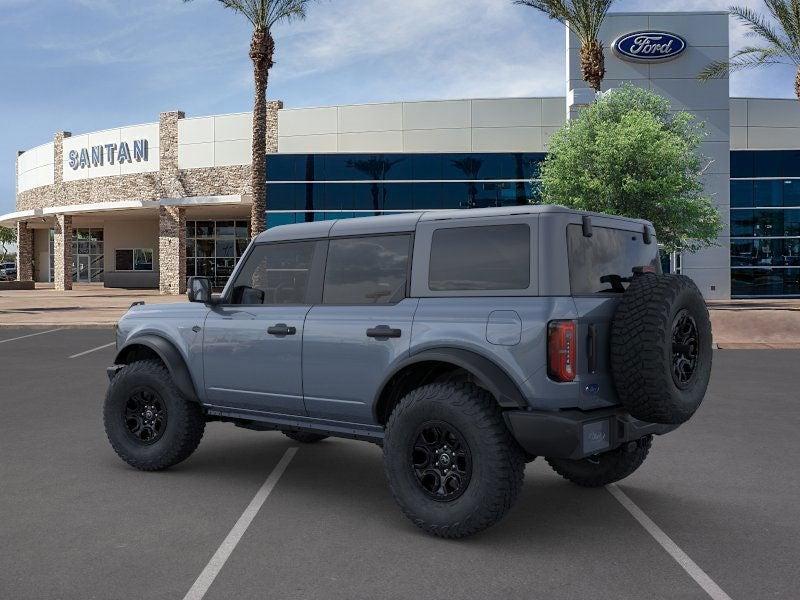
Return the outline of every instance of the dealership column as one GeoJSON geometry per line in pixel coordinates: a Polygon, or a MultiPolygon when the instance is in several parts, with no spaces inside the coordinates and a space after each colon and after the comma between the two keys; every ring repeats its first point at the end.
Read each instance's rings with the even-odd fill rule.
{"type": "Polygon", "coordinates": [[[72,239],[73,235],[72,218],[70,215],[57,215],[55,219],[54,236],[54,279],[55,289],[60,291],[71,290],[73,282],[72,278],[73,264],[72,250],[73,246],[72,239]]]}
{"type": "Polygon", "coordinates": [[[33,246],[33,230],[27,226],[27,222],[17,222],[17,281],[33,281],[33,257],[34,253],[33,246]]]}
{"type": "Polygon", "coordinates": [[[159,289],[162,294],[183,294],[186,290],[186,226],[185,209],[173,206],[159,206],[159,289]]]}

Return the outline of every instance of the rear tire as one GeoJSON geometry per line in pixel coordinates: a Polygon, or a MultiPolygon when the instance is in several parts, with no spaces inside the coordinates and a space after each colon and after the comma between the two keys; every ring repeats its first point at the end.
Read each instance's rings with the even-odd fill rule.
{"type": "Polygon", "coordinates": [[[283,431],[282,433],[287,437],[299,443],[315,443],[325,439],[330,436],[301,431],[283,431]]]}
{"type": "Polygon", "coordinates": [[[546,458],[547,463],[552,467],[555,472],[571,482],[584,487],[601,487],[620,480],[628,476],[641,466],[647,456],[652,443],[652,436],[648,435],[614,450],[591,457],[577,460],[546,458]]]}
{"type": "Polygon", "coordinates": [[[419,387],[402,398],[389,417],[384,442],[384,464],[392,495],[405,515],[416,525],[428,533],[445,538],[459,538],[474,534],[500,521],[515,502],[523,483],[525,463],[523,451],[509,433],[495,400],[488,392],[466,381],[449,381],[419,387]]]}
{"type": "Polygon", "coordinates": [[[165,469],[187,459],[198,446],[204,432],[205,420],[200,405],[185,398],[174,384],[169,373],[163,364],[153,359],[134,362],[122,368],[114,377],[109,386],[104,405],[104,424],[107,437],[117,455],[134,468],[145,471],[155,471],[165,469]]]}

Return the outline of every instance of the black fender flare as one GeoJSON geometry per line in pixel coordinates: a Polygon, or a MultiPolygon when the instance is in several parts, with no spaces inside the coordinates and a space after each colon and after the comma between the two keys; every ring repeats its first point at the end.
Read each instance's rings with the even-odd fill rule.
{"type": "Polygon", "coordinates": [[[499,405],[504,408],[522,408],[528,405],[525,398],[511,377],[491,360],[475,352],[463,349],[442,347],[425,350],[412,355],[398,363],[393,370],[381,383],[373,400],[373,410],[377,407],[387,385],[396,374],[413,364],[425,362],[440,362],[452,364],[469,372],[476,377],[496,399],[499,405]]]}
{"type": "Polygon", "coordinates": [[[126,351],[134,346],[144,346],[157,354],[168,370],[173,381],[183,395],[188,399],[194,401],[199,401],[199,397],[189,370],[184,358],[172,342],[163,337],[153,334],[146,334],[129,339],[118,351],[114,361],[115,365],[124,364],[123,359],[126,351]]]}

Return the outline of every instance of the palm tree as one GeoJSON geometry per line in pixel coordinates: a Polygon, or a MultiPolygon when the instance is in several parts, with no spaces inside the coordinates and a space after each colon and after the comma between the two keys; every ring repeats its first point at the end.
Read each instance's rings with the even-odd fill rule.
{"type": "Polygon", "coordinates": [[[582,78],[596,92],[600,91],[601,83],[605,75],[603,44],[598,39],[599,31],[607,13],[614,0],[514,0],[514,4],[528,6],[544,12],[549,18],[554,19],[567,26],[570,30],[581,42],[580,55],[580,62],[582,78]]]}
{"type": "Polygon", "coordinates": [[[279,22],[305,18],[307,5],[314,0],[217,0],[226,8],[234,10],[242,15],[249,21],[253,28],[249,55],[253,63],[255,91],[253,118],[252,165],[252,187],[253,201],[251,209],[251,234],[253,237],[265,230],[266,191],[266,96],[269,72],[273,65],[275,46],[272,29],[279,22]]]}
{"type": "Polygon", "coordinates": [[[746,7],[732,6],[728,11],[746,26],[748,37],[758,38],[761,45],[746,46],[734,52],[728,61],[716,61],[707,66],[699,75],[700,80],[722,77],[733,71],[773,64],[790,64],[796,67],[795,94],[800,100],[800,0],[764,0],[771,20],[746,7]]]}

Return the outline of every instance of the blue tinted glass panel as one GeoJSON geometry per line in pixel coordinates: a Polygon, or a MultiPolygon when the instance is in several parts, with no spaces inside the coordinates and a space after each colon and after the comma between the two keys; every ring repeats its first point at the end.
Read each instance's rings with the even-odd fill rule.
{"type": "Polygon", "coordinates": [[[325,168],[325,155],[318,155],[311,154],[307,155],[298,155],[296,161],[295,175],[297,181],[323,181],[326,179],[325,168]]]}
{"type": "Polygon", "coordinates": [[[297,198],[298,186],[295,184],[271,184],[266,187],[267,208],[271,210],[293,210],[297,209],[297,198]]]}
{"type": "Polygon", "coordinates": [[[752,237],[754,228],[753,221],[753,210],[731,210],[730,214],[731,222],[731,235],[738,237],[752,237]]]}
{"type": "MultiPolygon", "coordinates": [[[[541,164],[544,160],[546,156],[546,153],[527,153],[521,155],[521,165],[524,174],[523,178],[528,179],[540,177],[539,176],[541,164]]],[[[516,170],[515,174],[514,178],[519,178],[516,174],[520,171],[516,170]]]]}
{"type": "Polygon", "coordinates": [[[781,176],[788,177],[796,177],[800,176],[800,151],[796,150],[787,150],[781,151],[782,159],[782,163],[781,176]]]}
{"type": "Polygon", "coordinates": [[[483,156],[479,154],[453,154],[444,156],[442,178],[448,180],[472,180],[482,178],[486,178],[483,172],[488,172],[483,156]]]}
{"type": "Polygon", "coordinates": [[[418,180],[438,180],[442,178],[443,168],[442,169],[443,159],[442,155],[436,154],[419,154],[411,156],[412,172],[412,178],[418,180]]]}
{"type": "Polygon", "coordinates": [[[361,183],[351,185],[351,203],[348,205],[342,205],[342,209],[363,210],[370,210],[377,211],[381,210],[381,184],[377,183],[361,183]]]}
{"type": "Polygon", "coordinates": [[[744,180],[746,181],[731,181],[730,185],[731,207],[752,207],[754,199],[754,188],[753,181],[744,180]]]}
{"type": "Polygon", "coordinates": [[[800,236],[800,210],[784,210],[783,215],[784,220],[783,227],[783,235],[788,236],[800,236]]]}
{"type": "Polygon", "coordinates": [[[296,176],[295,169],[298,158],[296,155],[278,155],[268,155],[266,160],[267,176],[267,181],[294,181],[296,176]]]}
{"type": "Polygon", "coordinates": [[[767,296],[796,295],[800,294],[800,269],[733,269],[731,273],[732,285],[732,294],[736,296],[767,296]]]}
{"type": "Polygon", "coordinates": [[[267,212],[267,228],[275,227],[276,226],[295,223],[295,213],[279,213],[267,212]]]}
{"type": "Polygon", "coordinates": [[[783,155],[781,151],[759,151],[754,153],[754,177],[776,177],[781,176],[783,155]]]}
{"type": "Polygon", "coordinates": [[[442,183],[440,190],[442,208],[449,209],[469,208],[470,198],[475,184],[461,183],[442,183]]]}
{"type": "Polygon", "coordinates": [[[754,172],[754,152],[750,151],[732,151],[730,154],[730,159],[731,177],[735,178],[752,177],[754,172]]]}
{"type": "Polygon", "coordinates": [[[409,210],[413,209],[413,196],[412,189],[415,184],[399,183],[388,183],[382,185],[382,206],[383,210],[409,210]]]}
{"type": "Polygon", "coordinates": [[[463,184],[422,183],[416,183],[411,186],[412,205],[415,210],[420,210],[449,208],[449,206],[445,206],[443,202],[443,186],[448,187],[453,185],[458,186],[463,184]]]}
{"type": "Polygon", "coordinates": [[[790,207],[800,207],[800,180],[785,180],[783,183],[783,206],[790,207]]]}
{"type": "Polygon", "coordinates": [[[760,180],[754,182],[754,206],[783,206],[783,191],[784,183],[780,180],[760,180]]]}

